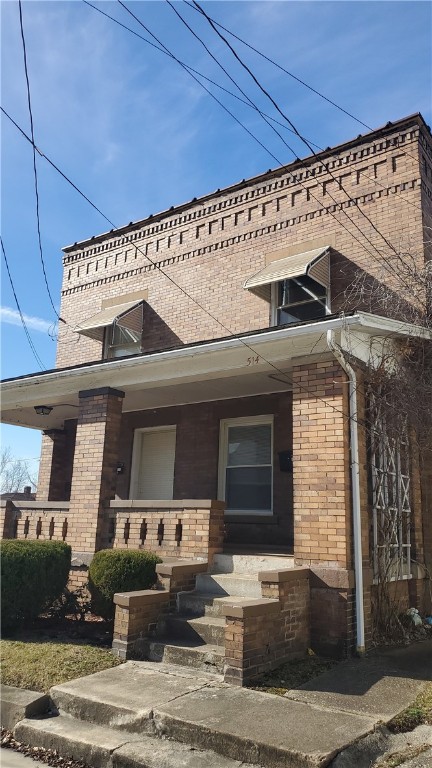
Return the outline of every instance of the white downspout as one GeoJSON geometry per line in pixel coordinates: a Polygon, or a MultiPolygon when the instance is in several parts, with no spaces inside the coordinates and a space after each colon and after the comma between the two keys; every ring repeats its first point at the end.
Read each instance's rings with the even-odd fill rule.
{"type": "Polygon", "coordinates": [[[361,655],[365,653],[365,640],[363,590],[362,546],[361,533],[360,481],[359,460],[358,437],[357,377],[354,370],[345,358],[335,343],[334,338],[334,331],[328,330],[327,335],[327,344],[349,377],[349,407],[350,429],[351,470],[352,492],[353,521],[354,559],[355,582],[356,592],[355,596],[356,602],[356,652],[361,655]]]}

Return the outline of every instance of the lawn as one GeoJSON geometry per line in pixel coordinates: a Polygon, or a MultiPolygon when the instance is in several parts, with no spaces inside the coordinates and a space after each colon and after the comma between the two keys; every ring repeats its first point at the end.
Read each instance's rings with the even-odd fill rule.
{"type": "Polygon", "coordinates": [[[424,690],[419,694],[411,705],[405,710],[399,714],[388,724],[388,728],[394,733],[410,731],[419,725],[424,724],[432,725],[432,683],[428,683],[424,690]]]}
{"type": "Polygon", "coordinates": [[[19,640],[11,639],[3,639],[0,643],[0,652],[2,667],[2,683],[8,685],[39,691],[46,692],[54,685],[66,682],[72,679],[94,673],[117,665],[121,662],[113,656],[111,652],[104,648],[100,648],[75,640],[68,642],[51,641],[49,637],[28,633],[19,640]]]}

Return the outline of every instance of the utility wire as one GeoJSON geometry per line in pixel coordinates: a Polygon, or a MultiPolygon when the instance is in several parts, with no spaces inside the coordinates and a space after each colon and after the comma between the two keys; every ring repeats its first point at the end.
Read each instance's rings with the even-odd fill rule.
{"type": "MultiPolygon", "coordinates": [[[[219,99],[197,79],[194,75],[189,72],[190,76],[221,106],[275,161],[280,166],[280,170],[288,169],[290,167],[285,164],[270,151],[235,115],[222,104],[219,99]]],[[[329,194],[337,209],[339,209],[364,238],[377,252],[382,259],[382,253],[369,239],[357,224],[351,219],[343,208],[340,201],[338,201],[329,194]]],[[[168,49],[151,31],[121,0],[116,0],[155,40],[167,50],[168,49]]],[[[365,250],[372,258],[376,258],[360,240],[328,209],[328,213],[334,218],[336,222],[346,230],[350,237],[357,241],[361,248],[365,250]]],[[[309,190],[310,196],[321,206],[323,202],[318,199],[315,194],[309,190]]],[[[301,180],[298,182],[303,189],[307,190],[306,186],[301,180]]],[[[178,58],[171,54],[174,59],[179,63],[178,58]]],[[[302,162],[298,157],[298,162],[302,162]]],[[[291,150],[296,157],[298,156],[291,150]]],[[[324,186],[322,182],[320,186],[324,186]]]]}
{"type": "Polygon", "coordinates": [[[215,25],[226,32],[273,65],[298,82],[309,90],[314,93],[351,118],[358,123],[365,127],[370,131],[374,129],[361,120],[313,87],[297,76],[247,42],[229,29],[214,19],[205,14],[201,8],[196,6],[187,0],[183,0],[183,2],[195,11],[207,16],[213,23],[215,25]]]}
{"type": "MultiPolygon", "coordinates": [[[[394,273],[397,273],[393,265],[388,263],[382,253],[368,237],[352,218],[349,217],[347,213],[341,205],[340,201],[337,200],[329,193],[330,198],[336,206],[361,235],[378,254],[380,258],[379,261],[352,232],[345,227],[333,213],[329,210],[330,215],[337,221],[338,225],[343,227],[359,244],[371,257],[376,259],[381,264],[383,260],[387,268],[394,273]]],[[[196,77],[189,72],[193,79],[199,83],[213,99],[214,99],[249,133],[262,147],[264,146],[260,140],[219,101],[196,77]]],[[[165,50],[169,50],[151,31],[121,0],[117,0],[120,5],[132,16],[159,45],[162,45],[165,50]]],[[[265,150],[281,166],[286,168],[278,158],[265,146],[265,150]]],[[[286,145],[299,162],[302,162],[292,148],[282,139],[286,145]]],[[[309,194],[321,205],[321,201],[309,189],[309,194]]],[[[349,201],[351,199],[347,192],[338,181],[340,187],[348,197],[349,201]]],[[[299,184],[306,190],[306,185],[299,180],[299,184]]],[[[295,126],[293,126],[294,132],[298,135],[300,135],[295,126]]],[[[370,217],[364,216],[371,225],[370,217]]],[[[180,62],[174,55],[169,52],[176,61],[180,62]]],[[[319,182],[322,187],[324,190],[324,182],[319,182]]],[[[361,210],[354,199],[353,203],[361,210]]],[[[281,112],[282,116],[286,119],[285,115],[281,112]]],[[[217,32],[218,36],[221,33],[217,32]]]]}
{"type": "Polygon", "coordinates": [[[23,328],[27,338],[29,345],[38,365],[42,370],[46,370],[46,366],[42,362],[38,354],[32,339],[23,315],[17,296],[10,270],[2,237],[0,237],[1,248],[12,291],[23,328]]]}
{"type": "MultiPolygon", "coordinates": [[[[335,102],[294,74],[275,61],[229,29],[218,22],[213,18],[209,17],[215,25],[226,32],[234,38],[253,51],[290,77],[321,98],[352,119],[359,124],[371,131],[375,130],[359,118],[335,102]]],[[[188,0],[183,0],[183,2],[195,11],[204,15],[202,9],[198,8],[188,0]]],[[[418,158],[406,152],[406,154],[416,161],[418,158]]]]}
{"type": "Polygon", "coordinates": [[[48,281],[43,253],[40,222],[39,195],[35,143],[33,118],[29,77],[28,70],[26,44],[24,30],[22,11],[22,5],[21,0],[18,1],[19,10],[19,15],[23,54],[28,106],[30,122],[30,127],[32,142],[33,164],[34,180],[36,204],[36,214],[39,252],[45,284],[51,305],[55,314],[59,321],[62,320],[54,304],[48,281]]]}
{"type": "Polygon", "coordinates": [[[41,157],[43,157],[66,181],[90,204],[112,227],[116,228],[115,224],[81,191],[60,169],[51,159],[36,146],[33,139],[28,136],[28,135],[8,113],[3,106],[0,105],[0,109],[3,113],[17,129],[27,141],[31,144],[41,157]]]}
{"type": "MultiPolygon", "coordinates": [[[[240,102],[285,130],[295,135],[295,133],[289,126],[263,111],[252,102],[242,98],[232,91],[182,61],[184,67],[234,98],[240,102]]],[[[161,47],[137,32],[114,17],[110,15],[87,0],[81,0],[87,5],[133,35],[171,59],[177,61],[177,59],[169,50],[165,50],[161,47]]],[[[382,189],[387,187],[376,179],[370,176],[364,171],[359,171],[360,175],[382,189]]],[[[393,193],[407,204],[417,209],[417,205],[399,193],[393,193]]],[[[323,147],[309,139],[307,140],[321,152],[325,151],[323,147]]],[[[408,156],[417,159],[405,150],[404,153],[408,156]]],[[[193,6],[190,6],[196,11],[198,10],[193,6]]]]}
{"type": "MultiPolygon", "coordinates": [[[[241,98],[237,94],[182,61],[182,65],[191,72],[202,78],[213,85],[260,114],[264,116],[273,122],[291,133],[295,132],[285,124],[279,121],[275,118],[263,112],[252,103],[241,98]]],[[[180,62],[171,52],[154,43],[114,17],[110,15],[87,0],[82,0],[85,4],[135,36],[147,44],[173,60],[180,62]]],[[[309,139],[309,140],[317,149],[322,150],[320,146],[309,139]]]]}
{"type": "MultiPolygon", "coordinates": [[[[289,386],[293,386],[293,380],[288,378],[288,374],[282,370],[266,358],[255,348],[246,342],[243,337],[238,334],[234,333],[220,320],[180,285],[156,262],[152,260],[150,256],[143,251],[141,247],[134,244],[134,247],[162,274],[177,288],[188,298],[232,337],[234,338],[275,371],[284,378],[281,382],[289,386]]],[[[70,179],[47,158],[47,156],[38,150],[38,151],[78,193],[87,200],[92,207],[99,211],[103,217],[117,228],[79,189],[70,179]]],[[[318,396],[318,399],[330,407],[333,411],[338,413],[349,420],[354,418],[322,398],[318,396]]],[[[3,107],[0,107],[1,111],[10,119],[24,137],[30,142],[32,141],[27,135],[9,115],[3,107]]],[[[298,389],[308,392],[308,387],[297,382],[298,389]]],[[[2,242],[2,249],[6,260],[2,242]]],[[[23,317],[23,326],[26,327],[23,317]]]]}
{"type": "MultiPolygon", "coordinates": [[[[317,157],[316,153],[306,138],[301,134],[292,121],[280,107],[276,101],[261,83],[247,64],[242,59],[228,40],[216,27],[212,20],[196,0],[193,1],[194,6],[201,12],[217,35],[226,45],[232,53],[235,58],[251,77],[257,86],[270,101],[278,112],[288,123],[302,142],[306,145],[314,157],[317,157]]],[[[353,203],[359,212],[374,230],[383,240],[389,249],[400,259],[400,255],[397,249],[379,229],[370,218],[362,209],[356,200],[350,196],[348,191],[344,187],[340,179],[335,176],[329,168],[326,169],[331,178],[338,183],[339,187],[347,196],[349,201],[353,203]]],[[[383,258],[381,253],[371,241],[366,236],[342,208],[347,217],[356,227],[381,256],[383,258]]],[[[398,270],[385,258],[386,266],[399,277],[398,270]]],[[[330,195],[335,204],[339,203],[330,195]]]]}

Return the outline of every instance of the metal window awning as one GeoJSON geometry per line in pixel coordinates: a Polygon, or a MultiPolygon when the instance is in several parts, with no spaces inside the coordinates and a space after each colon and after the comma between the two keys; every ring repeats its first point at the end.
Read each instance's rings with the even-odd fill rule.
{"type": "Polygon", "coordinates": [[[291,279],[305,275],[309,275],[327,288],[329,287],[329,257],[330,245],[315,249],[290,255],[283,258],[277,257],[270,261],[265,267],[245,281],[244,288],[253,292],[270,302],[271,284],[287,279],[291,279]]]}
{"type": "Polygon", "coordinates": [[[143,317],[143,300],[138,301],[134,300],[106,307],[99,312],[82,322],[73,329],[78,333],[99,341],[103,341],[105,327],[112,325],[115,321],[120,326],[138,335],[142,333],[143,317]]]}

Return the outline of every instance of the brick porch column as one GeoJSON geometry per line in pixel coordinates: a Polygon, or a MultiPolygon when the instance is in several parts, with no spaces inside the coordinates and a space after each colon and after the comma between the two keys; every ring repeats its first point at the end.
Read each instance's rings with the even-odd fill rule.
{"type": "Polygon", "coordinates": [[[100,546],[100,542],[103,537],[103,509],[106,502],[114,497],[115,493],[119,438],[124,392],[108,387],[78,392],[80,408],[77,428],[72,483],[70,509],[72,522],[71,527],[71,538],[79,542],[76,548],[81,552],[94,553],[100,546]]]}
{"type": "Polygon", "coordinates": [[[354,582],[352,551],[352,522],[350,478],[348,387],[346,375],[335,360],[299,365],[293,369],[293,474],[294,496],[294,553],[298,563],[309,564],[315,577],[311,579],[311,644],[314,650],[330,655],[343,655],[351,650],[354,641],[355,617],[353,612],[354,582]]]}
{"type": "Polygon", "coordinates": [[[37,501],[60,501],[65,500],[65,481],[63,469],[65,464],[66,448],[66,434],[65,430],[57,429],[43,431],[37,491],[37,501]]]}

